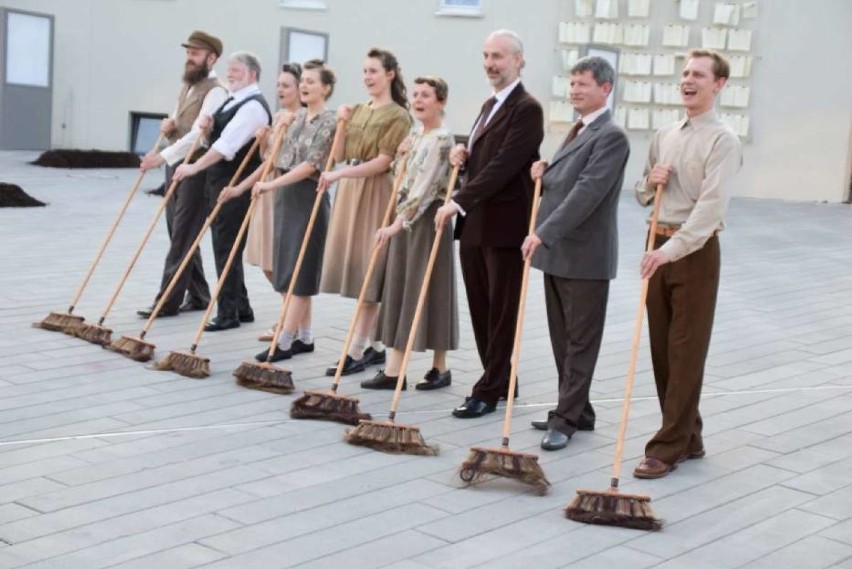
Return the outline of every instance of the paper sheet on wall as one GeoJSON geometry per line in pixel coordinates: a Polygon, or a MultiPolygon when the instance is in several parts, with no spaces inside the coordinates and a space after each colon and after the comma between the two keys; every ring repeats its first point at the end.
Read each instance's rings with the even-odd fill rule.
{"type": "Polygon", "coordinates": [[[618,0],[596,0],[595,13],[595,18],[606,19],[618,19],[618,0]]]}
{"type": "Polygon", "coordinates": [[[735,4],[728,2],[716,2],[714,10],[713,23],[720,25],[735,26],[739,24],[741,8],[739,4],[735,4]]]}
{"type": "Polygon", "coordinates": [[[575,16],[579,18],[584,18],[591,17],[593,13],[594,9],[594,0],[575,0],[574,4],[575,6],[575,16]]]}
{"type": "Polygon", "coordinates": [[[564,70],[570,70],[580,57],[579,54],[579,50],[575,49],[562,49],[561,52],[562,65],[564,70]]]}
{"type": "Polygon", "coordinates": [[[752,31],[747,29],[732,29],[728,31],[728,50],[735,51],[742,51],[746,52],[751,50],[752,36],[752,31]]]}
{"type": "Polygon", "coordinates": [[[552,83],[551,94],[553,97],[564,98],[567,96],[568,90],[568,78],[561,76],[552,76],[552,83]]]}
{"type": "Polygon", "coordinates": [[[722,113],[720,118],[730,126],[739,137],[747,137],[749,133],[750,119],[748,115],[742,114],[734,114],[722,113]]]}
{"type": "Polygon", "coordinates": [[[608,45],[617,45],[623,43],[623,25],[616,23],[599,22],[594,25],[593,43],[608,45]]]}
{"type": "Polygon", "coordinates": [[[649,111],[647,108],[630,108],[628,114],[627,128],[633,130],[646,130],[650,128],[649,111]]]}
{"type": "Polygon", "coordinates": [[[626,128],[627,114],[627,108],[623,106],[616,107],[614,114],[614,120],[621,128],[626,128]]]}
{"type": "Polygon", "coordinates": [[[748,107],[750,96],[750,89],[748,86],[734,85],[727,85],[722,91],[720,95],[720,106],[743,108],[748,107]]]}
{"type": "Polygon", "coordinates": [[[710,49],[721,50],[725,49],[727,34],[727,30],[723,28],[711,27],[706,27],[702,29],[702,47],[710,49]]]}
{"type": "Polygon", "coordinates": [[[652,116],[652,128],[655,130],[668,126],[678,121],[681,117],[681,111],[678,109],[654,109],[652,116]]]}
{"type": "Polygon", "coordinates": [[[754,1],[749,2],[744,2],[742,5],[742,9],[741,11],[743,19],[754,19],[758,17],[758,4],[754,1]]]}
{"type": "Polygon", "coordinates": [[[638,24],[626,24],[624,27],[624,38],[623,42],[625,46],[644,47],[648,46],[650,37],[650,28],[648,25],[638,24]]]}
{"type": "Polygon", "coordinates": [[[590,42],[591,32],[591,28],[590,24],[582,22],[559,22],[559,40],[561,43],[580,44],[586,44],[590,42]]]}
{"type": "Polygon", "coordinates": [[[651,69],[652,55],[645,53],[623,52],[619,61],[619,73],[626,75],[651,75],[651,69]]]}
{"type": "Polygon", "coordinates": [[[675,56],[672,54],[657,54],[653,56],[653,75],[658,76],[670,76],[674,74],[675,70],[675,56]]]}
{"type": "Polygon", "coordinates": [[[574,119],[574,111],[572,106],[567,101],[561,100],[551,101],[549,107],[549,118],[550,122],[565,123],[571,123],[574,119]]]}
{"type": "Polygon", "coordinates": [[[624,83],[623,100],[627,102],[642,103],[651,103],[652,84],[648,82],[634,81],[625,81],[624,83]]]}
{"type": "Polygon", "coordinates": [[[678,84],[670,83],[655,83],[653,86],[654,102],[658,104],[669,105],[679,105],[681,102],[680,93],[678,84]]]}
{"type": "Polygon", "coordinates": [[[669,47],[686,47],[689,43],[690,27],[687,25],[670,24],[663,27],[663,33],[662,45],[669,47]]]}
{"type": "Polygon", "coordinates": [[[679,8],[679,15],[681,19],[695,21],[698,17],[699,0],[679,0],[680,3],[679,8]]]}
{"type": "Polygon", "coordinates": [[[650,14],[650,0],[628,0],[627,7],[627,16],[634,18],[647,18],[650,14]]]}
{"type": "Polygon", "coordinates": [[[735,78],[746,78],[750,76],[751,68],[753,57],[744,55],[734,55],[729,58],[730,64],[730,77],[735,78]]]}

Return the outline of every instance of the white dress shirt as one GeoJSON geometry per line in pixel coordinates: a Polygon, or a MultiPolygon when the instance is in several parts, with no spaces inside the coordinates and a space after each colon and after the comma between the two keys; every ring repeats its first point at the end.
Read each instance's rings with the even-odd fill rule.
{"type": "Polygon", "coordinates": [[[589,125],[602,115],[609,109],[606,105],[599,109],[580,118],[583,126],[577,131],[577,136],[579,136],[587,129],[589,125]]]}
{"type": "MultiPolygon", "coordinates": [[[[198,123],[201,117],[207,114],[211,114],[223,104],[227,97],[227,90],[217,85],[208,92],[203,101],[199,114],[188,133],[169,146],[163,149],[159,154],[169,166],[173,166],[184,158],[189,151],[199,131],[198,123]]],[[[207,78],[216,78],[217,76],[214,70],[211,70],[207,78]]],[[[187,98],[191,96],[195,87],[191,86],[187,93],[187,98]]],[[[179,108],[177,105],[171,118],[176,118],[179,108]]]]}
{"type": "MultiPolygon", "coordinates": [[[[479,119],[472,129],[471,134],[476,133],[480,123],[484,120],[485,126],[492,119],[514,89],[521,81],[520,77],[503,89],[492,94],[492,97],[496,98],[497,100],[490,113],[487,117],[480,117],[479,119]]],[[[471,136],[468,141],[468,152],[470,152],[475,137],[471,136]]]]}
{"type": "MultiPolygon", "coordinates": [[[[212,145],[212,149],[222,155],[226,161],[231,161],[235,155],[248,141],[252,139],[258,129],[268,125],[270,120],[266,111],[259,101],[252,100],[242,106],[234,117],[225,127],[219,139],[212,145]]],[[[261,93],[258,84],[254,83],[229,94],[233,99],[226,104],[223,110],[227,110],[240,103],[249,97],[261,93]]]]}

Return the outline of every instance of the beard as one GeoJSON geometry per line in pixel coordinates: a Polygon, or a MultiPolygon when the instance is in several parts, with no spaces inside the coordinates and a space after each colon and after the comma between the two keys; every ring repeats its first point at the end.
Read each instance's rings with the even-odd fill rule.
{"type": "Polygon", "coordinates": [[[198,84],[197,83],[208,77],[210,70],[205,63],[200,66],[197,66],[191,62],[187,61],[185,65],[185,69],[182,80],[190,85],[198,84]]]}

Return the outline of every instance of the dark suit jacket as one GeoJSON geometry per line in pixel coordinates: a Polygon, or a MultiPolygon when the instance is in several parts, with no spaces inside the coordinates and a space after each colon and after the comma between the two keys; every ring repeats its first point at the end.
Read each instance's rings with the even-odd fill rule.
{"type": "Polygon", "coordinates": [[[528,233],[529,215],[533,186],[529,173],[530,165],[539,158],[538,150],[543,138],[543,113],[540,104],[518,83],[474,142],[466,164],[465,181],[453,200],[462,207],[467,216],[457,218],[455,235],[464,246],[519,247],[528,233]]]}
{"type": "Polygon", "coordinates": [[[629,144],[624,130],[613,122],[610,111],[606,111],[594,121],[575,139],[558,150],[543,177],[543,195],[538,216],[536,235],[543,241],[533,257],[532,265],[546,273],[565,278],[608,280],[616,277],[618,253],[617,208],[624,177],[624,172],[629,155],[629,144]]]}

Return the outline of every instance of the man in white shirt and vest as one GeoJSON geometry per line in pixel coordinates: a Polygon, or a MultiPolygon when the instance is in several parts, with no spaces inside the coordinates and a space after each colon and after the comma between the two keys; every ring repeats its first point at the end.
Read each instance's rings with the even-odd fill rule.
{"type": "MultiPolygon", "coordinates": [[[[216,205],[219,193],[227,185],[251,147],[255,133],[260,128],[271,124],[271,112],[257,84],[261,71],[259,59],[249,52],[236,52],[229,57],[227,72],[228,98],[213,114],[202,119],[201,128],[210,128],[209,149],[196,163],[179,166],[173,177],[180,180],[206,171],[205,194],[210,210],[216,205]]],[[[240,244],[233,264],[220,292],[217,315],[204,329],[209,332],[236,328],[243,322],[252,322],[254,318],[244,281],[242,254],[245,244],[244,238],[240,244]]],[[[239,228],[248,210],[251,197],[248,192],[225,203],[211,227],[217,274],[221,275],[231,250],[235,243],[239,228]]],[[[250,159],[237,184],[252,173],[262,161],[256,152],[250,159]]]]}
{"type": "MultiPolygon", "coordinates": [[[[217,77],[213,67],[222,53],[223,46],[220,39],[203,31],[194,31],[182,45],[186,51],[186,60],[182,87],[174,113],[162,122],[161,129],[171,144],[159,152],[153,150],[143,158],[140,166],[143,171],[166,164],[166,184],[170,185],[175,167],[185,158],[200,130],[199,121],[201,116],[211,114],[222,105],[227,96],[227,90],[217,77]]],[[[154,303],[159,300],[186,255],[203,224],[207,213],[207,204],[203,192],[205,177],[201,175],[187,178],[180,183],[166,207],[166,219],[170,242],[159,290],[154,303]]],[[[210,292],[203,270],[201,253],[197,251],[160,311],[159,316],[172,316],[184,311],[204,309],[209,302],[210,292]]],[[[154,306],[136,312],[142,318],[149,318],[154,306]]],[[[204,152],[200,149],[193,160],[204,152]]]]}

